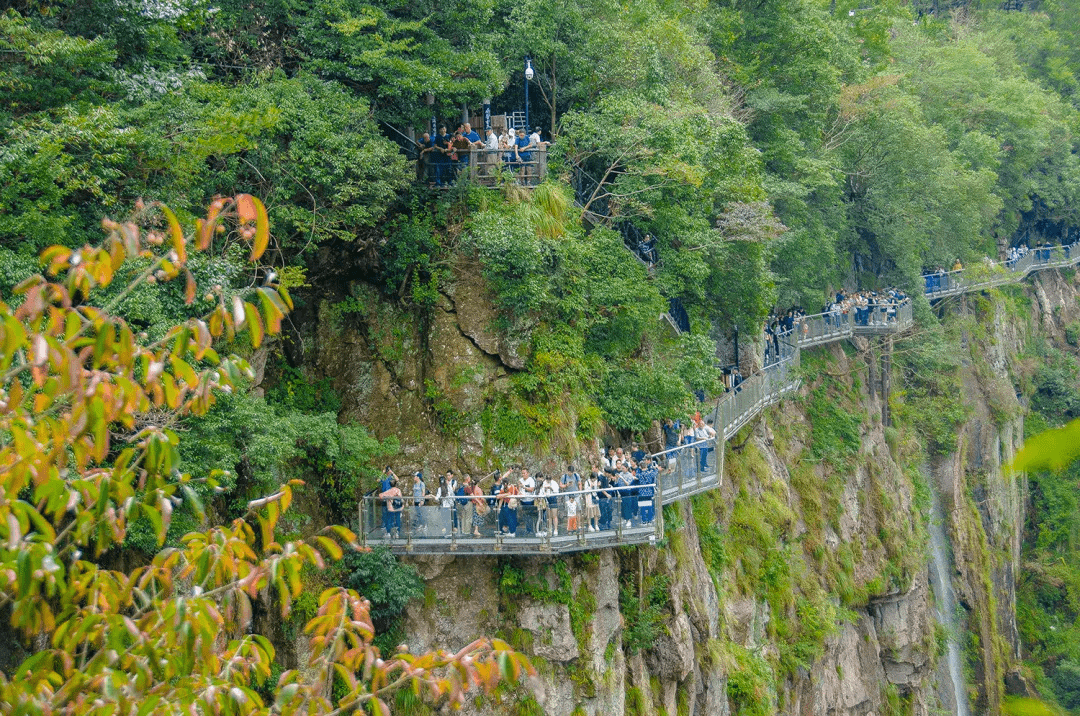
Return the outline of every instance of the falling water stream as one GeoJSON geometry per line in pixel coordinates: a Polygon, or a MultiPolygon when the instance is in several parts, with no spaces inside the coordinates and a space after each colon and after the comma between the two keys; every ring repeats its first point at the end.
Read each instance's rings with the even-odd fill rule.
{"type": "Polygon", "coordinates": [[[953,571],[946,531],[946,517],[938,491],[934,488],[933,493],[931,521],[929,527],[932,561],[930,568],[938,620],[946,629],[948,635],[947,646],[947,668],[951,683],[955,706],[956,716],[969,716],[968,702],[962,667],[960,639],[961,630],[958,623],[956,599],[952,587],[950,577],[953,571]]]}

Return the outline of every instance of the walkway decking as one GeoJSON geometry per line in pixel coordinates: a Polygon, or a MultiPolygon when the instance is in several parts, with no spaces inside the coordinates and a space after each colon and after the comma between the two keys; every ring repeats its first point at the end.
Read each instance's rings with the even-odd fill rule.
{"type": "MultiPolygon", "coordinates": [[[[722,483],[725,442],[767,408],[799,388],[800,350],[858,336],[895,335],[913,326],[911,302],[900,305],[892,317],[875,311],[865,324],[856,324],[854,312],[805,316],[793,332],[779,340],[779,359],[720,398],[711,414],[717,438],[654,454],[662,468],[656,480],[652,518],[641,506],[647,498],[609,488],[614,497],[600,502],[602,513],[611,514],[610,528],[592,532],[587,528],[583,505],[578,507],[578,530],[567,533],[568,503],[574,499],[584,503],[584,492],[563,492],[550,499],[553,503],[545,507],[539,497],[530,505],[521,504],[515,514],[519,517],[516,537],[502,534],[493,508],[478,527],[481,537],[472,537],[472,529],[454,530],[455,519],[470,517],[462,506],[413,505],[407,497],[401,514],[400,538],[387,540],[383,526],[382,501],[372,496],[365,497],[359,505],[360,535],[366,545],[387,544],[396,554],[547,555],[627,545],[653,543],[663,538],[662,506],[715,488],[722,483]]],[[[1071,266],[1080,262],[1080,243],[1067,247],[1033,250],[1008,267],[987,266],[924,277],[927,299],[933,300],[1019,281],[1034,271],[1071,266]]],[[[408,495],[409,485],[400,486],[408,495]]]]}

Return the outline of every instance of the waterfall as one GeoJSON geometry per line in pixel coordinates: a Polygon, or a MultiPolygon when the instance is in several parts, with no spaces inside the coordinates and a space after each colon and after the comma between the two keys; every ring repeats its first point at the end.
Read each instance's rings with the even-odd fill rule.
{"type": "Polygon", "coordinates": [[[970,716],[967,693],[964,681],[960,640],[961,631],[957,615],[957,605],[951,582],[953,569],[946,532],[946,518],[938,489],[932,488],[932,513],[929,527],[932,561],[930,566],[931,582],[935,598],[938,622],[946,628],[948,636],[947,647],[947,664],[957,716],[970,716]]]}

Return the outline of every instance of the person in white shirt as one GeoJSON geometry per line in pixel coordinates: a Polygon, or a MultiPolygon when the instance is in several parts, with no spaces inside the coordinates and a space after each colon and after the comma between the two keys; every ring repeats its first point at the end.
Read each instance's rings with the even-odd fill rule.
{"type": "Polygon", "coordinates": [[[599,506],[597,491],[599,487],[598,475],[598,471],[594,468],[585,482],[584,489],[588,491],[585,494],[585,509],[584,514],[586,526],[589,532],[598,532],[599,506]]]}
{"type": "Polygon", "coordinates": [[[536,530],[537,512],[534,499],[536,492],[536,483],[534,479],[530,474],[528,469],[522,467],[521,472],[521,478],[519,482],[522,521],[527,535],[533,534],[536,530]]]}
{"type": "MultiPolygon", "coordinates": [[[[716,436],[716,432],[713,428],[699,417],[695,422],[694,435],[696,441],[702,441],[714,439],[716,436]]],[[[713,450],[713,446],[703,446],[699,448],[700,463],[699,466],[701,473],[707,472],[708,466],[708,459],[709,453],[713,450]]]]}
{"type": "Polygon", "coordinates": [[[510,163],[514,161],[516,157],[516,140],[515,129],[509,128],[505,134],[499,137],[500,149],[506,152],[502,157],[502,161],[506,163],[510,163]]]}
{"type": "Polygon", "coordinates": [[[565,501],[566,507],[567,521],[566,530],[568,534],[572,534],[578,530],[579,495],[575,494],[571,494],[566,497],[565,501]]]}

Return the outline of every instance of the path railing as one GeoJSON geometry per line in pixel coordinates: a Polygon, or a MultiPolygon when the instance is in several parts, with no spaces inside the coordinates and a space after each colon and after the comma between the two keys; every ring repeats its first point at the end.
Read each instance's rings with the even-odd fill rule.
{"type": "Polygon", "coordinates": [[[927,274],[923,276],[924,288],[927,297],[932,300],[1002,285],[1018,281],[1034,271],[1050,268],[1070,267],[1080,261],[1080,242],[1064,246],[1042,247],[1031,249],[1024,255],[1014,260],[989,265],[981,264],[972,268],[953,271],[927,274]]]}
{"type": "Polygon", "coordinates": [[[456,151],[457,161],[448,157],[440,162],[437,155],[427,152],[418,173],[425,177],[426,181],[437,186],[447,186],[464,178],[485,186],[495,186],[501,180],[509,180],[525,187],[534,187],[543,181],[547,172],[548,151],[546,147],[538,147],[527,151],[495,150],[476,148],[456,151]]]}
{"type": "MultiPolygon", "coordinates": [[[[771,363],[719,398],[709,418],[716,436],[652,454],[659,467],[653,484],[621,488],[589,489],[544,496],[517,496],[515,505],[494,496],[445,498],[441,503],[402,496],[399,510],[393,501],[370,493],[359,501],[359,535],[365,545],[386,544],[397,554],[546,555],[627,545],[654,543],[664,538],[662,506],[723,485],[724,444],[764,410],[799,388],[800,350],[857,336],[898,334],[913,325],[911,302],[799,317],[793,330],[772,340],[771,363]],[[590,506],[596,506],[596,520],[591,518],[590,506]]],[[[1036,270],[1074,265],[1080,261],[1080,244],[1035,250],[1009,264],[925,276],[927,298],[931,300],[1017,281],[1036,270]]]]}

